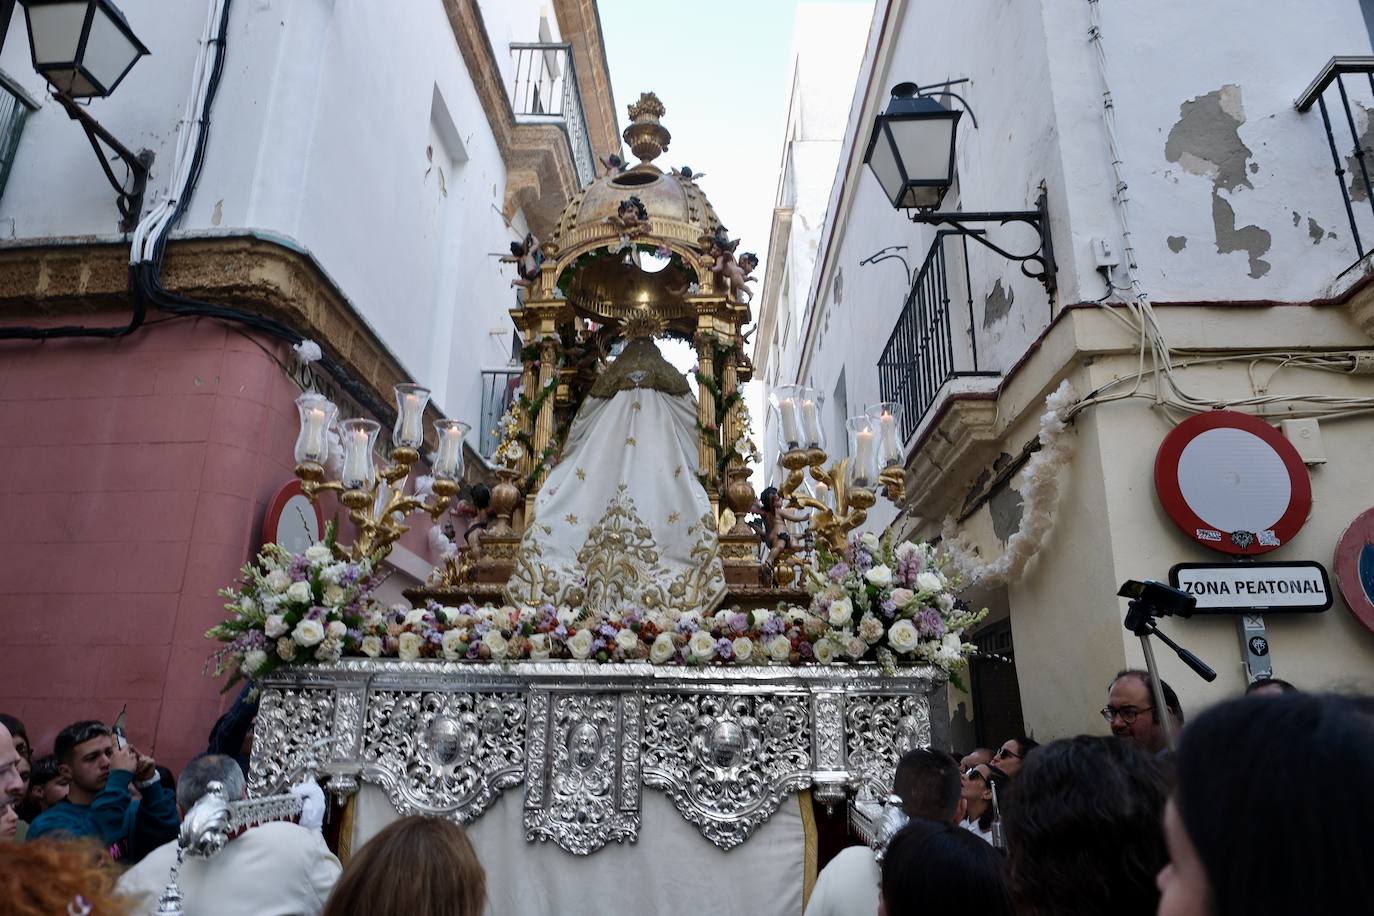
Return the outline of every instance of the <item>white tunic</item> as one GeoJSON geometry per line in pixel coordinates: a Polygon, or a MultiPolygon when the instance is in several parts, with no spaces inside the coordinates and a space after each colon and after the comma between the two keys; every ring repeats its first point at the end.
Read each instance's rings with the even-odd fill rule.
{"type": "Polygon", "coordinates": [[[805,916],[876,916],[879,896],[880,868],[875,859],[873,850],[865,846],[853,846],[844,849],[829,862],[818,876],[805,910],[805,916]]]}

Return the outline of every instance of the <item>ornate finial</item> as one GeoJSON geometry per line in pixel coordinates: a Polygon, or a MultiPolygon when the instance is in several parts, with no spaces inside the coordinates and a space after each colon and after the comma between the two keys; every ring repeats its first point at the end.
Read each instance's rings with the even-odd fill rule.
{"type": "Polygon", "coordinates": [[[622,320],[621,331],[627,339],[646,338],[656,337],[664,331],[666,326],[664,320],[648,308],[639,307],[622,320]]]}
{"type": "Polygon", "coordinates": [[[639,101],[627,107],[631,123],[623,132],[623,137],[633,153],[641,160],[641,164],[648,163],[667,150],[671,136],[668,130],[659,123],[660,119],[665,113],[666,109],[654,93],[641,93],[639,101]]]}

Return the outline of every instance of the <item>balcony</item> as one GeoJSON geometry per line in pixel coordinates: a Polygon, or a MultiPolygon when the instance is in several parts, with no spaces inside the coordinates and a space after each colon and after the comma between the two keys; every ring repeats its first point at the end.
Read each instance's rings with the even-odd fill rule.
{"type": "Polygon", "coordinates": [[[1374,249],[1374,187],[1371,183],[1371,175],[1374,171],[1374,118],[1370,114],[1374,106],[1374,56],[1342,56],[1332,58],[1296,101],[1298,112],[1309,112],[1314,105],[1318,108],[1326,134],[1335,176],[1357,254],[1357,260],[1343,271],[1342,275],[1363,261],[1374,249]]]}
{"type": "Polygon", "coordinates": [[[509,368],[483,370],[481,374],[482,384],[482,396],[480,426],[477,450],[484,460],[490,462],[499,442],[497,434],[498,424],[511,406],[520,383],[522,368],[517,366],[509,368]]]}
{"type": "Polygon", "coordinates": [[[31,111],[37,110],[38,104],[16,83],[4,72],[0,70],[0,196],[4,192],[15,158],[18,145],[26,119],[31,111]]]}
{"type": "Polygon", "coordinates": [[[552,124],[561,127],[566,134],[581,186],[585,187],[596,178],[596,162],[591,143],[575,70],[571,43],[512,43],[510,49],[515,63],[511,102],[517,123],[552,124]]]}

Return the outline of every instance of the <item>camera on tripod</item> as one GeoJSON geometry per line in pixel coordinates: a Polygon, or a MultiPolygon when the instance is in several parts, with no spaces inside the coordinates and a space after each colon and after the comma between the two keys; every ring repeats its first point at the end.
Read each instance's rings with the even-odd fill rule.
{"type": "Polygon", "coordinates": [[[1118,592],[1118,596],[1128,598],[1143,605],[1149,616],[1176,616],[1190,618],[1196,606],[1196,596],[1153,580],[1140,581],[1136,580],[1129,580],[1122,584],[1118,592]]]}

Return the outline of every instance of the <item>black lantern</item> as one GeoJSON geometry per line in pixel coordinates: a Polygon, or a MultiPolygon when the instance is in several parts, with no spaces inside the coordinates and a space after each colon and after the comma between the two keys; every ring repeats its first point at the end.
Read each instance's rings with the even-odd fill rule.
{"type": "Polygon", "coordinates": [[[123,14],[110,0],[20,0],[24,4],[34,69],[58,92],[72,98],[103,97],[109,95],[141,56],[150,53],[133,32],[123,14]]]}
{"type": "Polygon", "coordinates": [[[904,82],[893,88],[891,101],[886,111],[877,118],[865,157],[866,161],[894,208],[930,211],[939,207],[954,180],[954,158],[957,127],[962,111],[948,109],[933,97],[920,95],[916,83],[904,82]]]}

